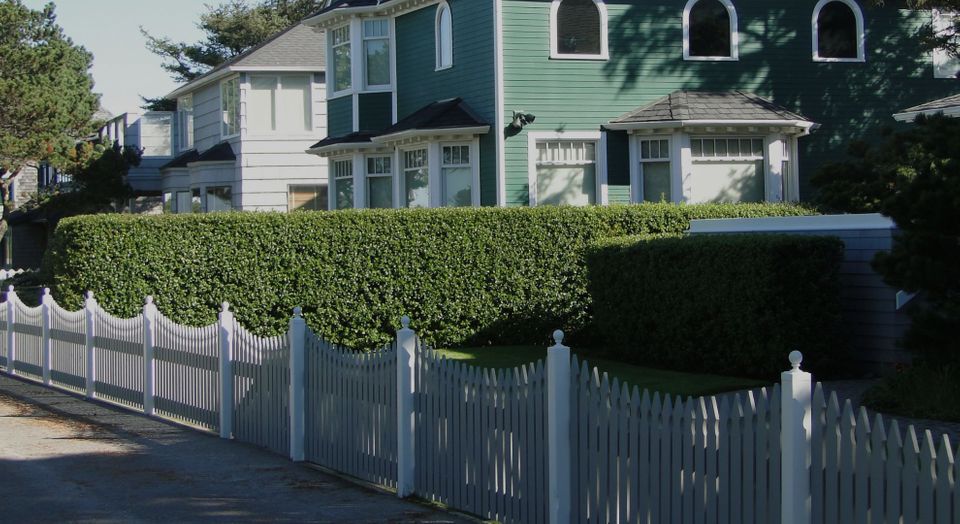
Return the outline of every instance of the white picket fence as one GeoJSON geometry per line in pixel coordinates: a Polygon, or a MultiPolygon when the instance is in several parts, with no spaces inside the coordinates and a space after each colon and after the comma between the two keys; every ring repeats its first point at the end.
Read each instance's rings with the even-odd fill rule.
{"type": "Polygon", "coordinates": [[[83,311],[67,312],[45,290],[39,308],[25,307],[11,287],[0,305],[0,366],[8,373],[255,445],[396,490],[400,497],[414,495],[504,523],[825,523],[960,523],[960,463],[948,438],[890,425],[830,396],[800,368],[801,355],[790,354],[794,369],[784,373],[779,385],[740,394],[684,399],[641,390],[611,379],[570,354],[559,331],[546,359],[510,370],[480,369],[445,359],[422,345],[405,317],[395,344],[367,354],[332,345],[310,331],[297,308],[285,336],[261,338],[241,328],[225,303],[216,324],[200,328],[180,326],[161,315],[149,297],[141,314],[131,320],[112,317],[88,294],[83,311]]]}
{"type": "Polygon", "coordinates": [[[29,272],[37,271],[36,270],[18,269],[0,269],[0,281],[7,280],[15,276],[29,272]]]}

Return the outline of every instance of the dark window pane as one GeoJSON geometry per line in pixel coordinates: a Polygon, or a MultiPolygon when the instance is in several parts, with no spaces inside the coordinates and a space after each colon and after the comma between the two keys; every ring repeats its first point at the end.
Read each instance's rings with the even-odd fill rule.
{"type": "Polygon", "coordinates": [[[731,34],[730,17],[724,5],[716,0],[702,0],[694,5],[689,14],[689,56],[706,57],[732,57],[731,46],[731,34]]]}
{"type": "Polygon", "coordinates": [[[849,6],[841,2],[835,1],[826,4],[821,10],[817,18],[818,30],[818,56],[825,58],[858,58],[857,33],[857,27],[855,14],[849,6]]]}
{"type": "Polygon", "coordinates": [[[576,54],[597,55],[601,54],[601,27],[599,10],[592,0],[563,0],[560,5],[557,14],[557,49],[560,54],[576,54]]]}

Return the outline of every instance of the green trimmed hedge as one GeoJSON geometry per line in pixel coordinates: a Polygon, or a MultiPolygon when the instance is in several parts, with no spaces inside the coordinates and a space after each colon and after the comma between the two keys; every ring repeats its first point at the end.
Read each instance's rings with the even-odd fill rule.
{"type": "Polygon", "coordinates": [[[769,378],[788,367],[787,354],[798,349],[805,354],[805,366],[824,371],[842,345],[838,336],[840,315],[839,272],[844,246],[838,238],[830,237],[749,234],[741,235],[692,236],[679,238],[625,238],[600,240],[587,249],[588,286],[600,335],[621,360],[645,365],[684,370],[769,378]]]}
{"type": "Polygon", "coordinates": [[[578,208],[478,208],[422,210],[368,210],[308,213],[236,213],[148,216],[101,215],[64,219],[55,233],[45,259],[45,271],[58,300],[72,308],[79,308],[84,291],[93,289],[104,308],[117,315],[136,315],[146,294],[153,295],[161,311],[182,324],[201,325],[215,321],[220,302],[229,300],[243,325],[262,335],[284,332],[293,306],[303,306],[308,325],[326,338],[355,347],[370,348],[390,341],[402,315],[411,315],[413,326],[428,343],[440,346],[543,342],[557,326],[577,332],[591,321],[582,254],[587,243],[606,236],[685,231],[693,218],[750,217],[811,214],[810,210],[790,205],[646,205],[578,208]]]}

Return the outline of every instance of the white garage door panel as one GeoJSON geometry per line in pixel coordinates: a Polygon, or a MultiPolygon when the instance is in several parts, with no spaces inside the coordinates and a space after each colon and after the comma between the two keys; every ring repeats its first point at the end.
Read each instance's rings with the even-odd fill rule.
{"type": "Polygon", "coordinates": [[[689,189],[690,203],[725,202],[762,202],[764,198],[763,161],[757,161],[725,162],[694,162],[692,169],[692,173],[687,176],[684,182],[684,187],[689,189]]]}

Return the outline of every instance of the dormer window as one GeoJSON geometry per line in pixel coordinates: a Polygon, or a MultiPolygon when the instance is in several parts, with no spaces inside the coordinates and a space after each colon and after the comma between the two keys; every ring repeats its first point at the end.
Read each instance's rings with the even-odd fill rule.
{"type": "Polygon", "coordinates": [[[436,66],[437,70],[452,67],[453,63],[452,15],[449,5],[445,2],[441,2],[438,6],[437,10],[436,27],[436,66]]]}
{"type": "Polygon", "coordinates": [[[551,57],[563,59],[608,59],[607,37],[607,12],[604,2],[597,0],[554,0],[551,9],[551,57]]]}
{"type": "Polygon", "coordinates": [[[683,18],[684,39],[683,43],[684,59],[691,60],[736,60],[738,56],[738,35],[736,10],[730,0],[690,0],[684,10],[683,18]]]}
{"type": "Polygon", "coordinates": [[[863,18],[859,6],[852,0],[821,0],[815,7],[813,15],[813,55],[815,61],[858,62],[864,61],[864,45],[863,18]]]}

